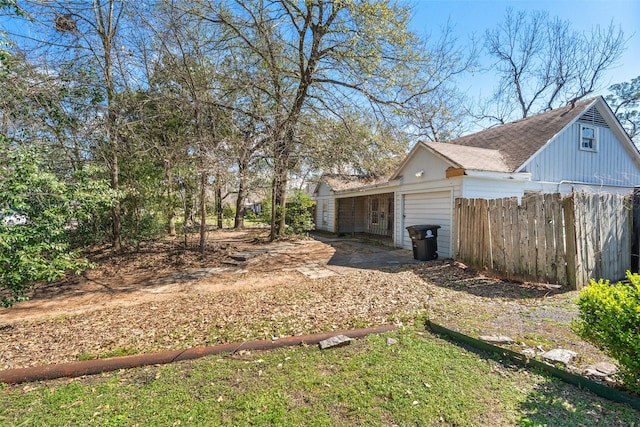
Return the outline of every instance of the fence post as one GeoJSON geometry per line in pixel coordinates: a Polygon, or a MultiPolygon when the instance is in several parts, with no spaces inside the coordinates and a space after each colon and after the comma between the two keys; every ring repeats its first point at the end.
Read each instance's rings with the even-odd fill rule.
{"type": "MultiPolygon", "coordinates": [[[[577,255],[576,248],[575,206],[573,193],[572,194],[563,200],[564,221],[565,233],[565,243],[566,253],[565,251],[567,273],[566,271],[567,283],[570,290],[578,290],[576,260],[577,255]]],[[[582,288],[582,282],[578,285],[582,288]]]]}

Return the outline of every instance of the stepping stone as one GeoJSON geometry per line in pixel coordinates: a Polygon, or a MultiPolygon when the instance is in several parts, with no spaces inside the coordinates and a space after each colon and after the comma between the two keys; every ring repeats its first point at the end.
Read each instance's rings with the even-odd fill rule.
{"type": "Polygon", "coordinates": [[[570,350],[560,349],[553,349],[540,355],[541,357],[547,361],[561,363],[565,365],[569,365],[574,359],[577,355],[577,353],[570,350]]]}
{"type": "Polygon", "coordinates": [[[589,371],[593,371],[594,376],[597,376],[599,374],[604,377],[616,374],[618,370],[617,366],[611,363],[605,362],[600,362],[590,365],[585,368],[585,375],[587,370],[589,371]]]}
{"type": "Polygon", "coordinates": [[[330,277],[336,275],[336,272],[333,271],[318,265],[318,264],[311,263],[309,264],[305,264],[295,269],[308,278],[315,279],[330,277]]]}
{"type": "Polygon", "coordinates": [[[508,345],[513,344],[513,340],[510,337],[506,336],[479,336],[478,339],[485,342],[495,344],[504,344],[508,345]]]}
{"type": "Polygon", "coordinates": [[[589,378],[599,380],[605,380],[607,376],[607,375],[597,370],[588,367],[586,368],[585,368],[582,374],[586,377],[589,378]]]}
{"type": "Polygon", "coordinates": [[[350,344],[351,340],[350,338],[344,335],[337,335],[330,338],[323,340],[319,342],[319,346],[322,350],[330,348],[339,347],[345,346],[350,344]]]}

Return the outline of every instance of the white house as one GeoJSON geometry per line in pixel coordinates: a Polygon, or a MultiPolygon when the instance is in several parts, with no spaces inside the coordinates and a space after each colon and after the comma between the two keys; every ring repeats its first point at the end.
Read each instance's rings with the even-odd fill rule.
{"type": "Polygon", "coordinates": [[[514,122],[492,128],[444,143],[420,142],[415,145],[391,176],[377,179],[325,176],[317,185],[314,194],[317,201],[316,229],[339,233],[363,232],[391,237],[395,246],[411,249],[412,244],[405,227],[418,224],[436,224],[442,227],[438,232],[438,251],[441,257],[452,257],[453,206],[455,198],[485,198],[522,197],[526,192],[569,193],[575,190],[625,193],[640,185],[640,154],[603,98],[596,97],[514,122]]]}

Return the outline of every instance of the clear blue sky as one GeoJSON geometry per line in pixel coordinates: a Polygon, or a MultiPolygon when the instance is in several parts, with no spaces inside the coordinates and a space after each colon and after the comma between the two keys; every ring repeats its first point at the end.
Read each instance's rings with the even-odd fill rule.
{"type": "MultiPolygon", "coordinates": [[[[515,11],[529,11],[540,10],[547,11],[551,17],[557,17],[570,22],[575,29],[589,31],[596,26],[607,27],[611,21],[622,28],[628,41],[627,48],[617,67],[610,71],[603,82],[605,89],[597,94],[608,94],[606,88],[612,84],[627,81],[640,75],[640,0],[510,0],[409,0],[416,7],[412,25],[416,31],[431,33],[435,37],[448,19],[455,28],[455,33],[461,43],[465,43],[473,34],[481,41],[485,30],[495,28],[504,18],[506,9],[510,7],[515,11]]],[[[459,81],[460,88],[476,99],[479,95],[489,96],[494,85],[493,75],[487,73],[476,73],[459,81]]],[[[481,57],[482,66],[490,66],[490,58],[481,57]]]]}

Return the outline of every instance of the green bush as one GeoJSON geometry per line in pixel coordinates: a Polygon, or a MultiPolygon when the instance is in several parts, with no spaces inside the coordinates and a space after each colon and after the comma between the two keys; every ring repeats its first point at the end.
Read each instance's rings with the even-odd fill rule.
{"type": "Polygon", "coordinates": [[[607,281],[593,281],[580,292],[578,302],[580,317],[574,324],[574,330],[584,339],[590,342],[618,361],[620,366],[620,376],[628,390],[640,393],[640,275],[627,272],[627,277],[631,283],[619,283],[613,286],[607,281]]]}
{"type": "Polygon", "coordinates": [[[285,218],[286,224],[290,227],[290,231],[296,234],[303,234],[315,228],[312,209],[313,205],[313,199],[306,193],[300,190],[295,190],[287,201],[286,205],[285,218]]]}
{"type": "MultiPolygon", "coordinates": [[[[287,226],[287,232],[295,234],[304,234],[308,231],[313,230],[315,227],[313,216],[313,207],[314,201],[308,194],[300,190],[295,190],[287,196],[285,211],[285,222],[287,226]]],[[[262,210],[258,215],[258,219],[265,224],[270,224],[271,220],[272,199],[269,195],[262,204],[262,210]]]]}
{"type": "Polygon", "coordinates": [[[89,265],[88,261],[81,257],[80,250],[71,246],[70,236],[73,232],[71,225],[73,221],[81,222],[92,209],[108,204],[112,197],[107,182],[89,179],[84,185],[69,185],[47,170],[44,160],[30,147],[15,146],[0,136],[0,189],[0,210],[19,213],[27,218],[26,224],[12,225],[0,221],[0,306],[8,307],[27,298],[27,291],[38,281],[50,282],[59,279],[69,270],[79,273],[89,265]]]}

